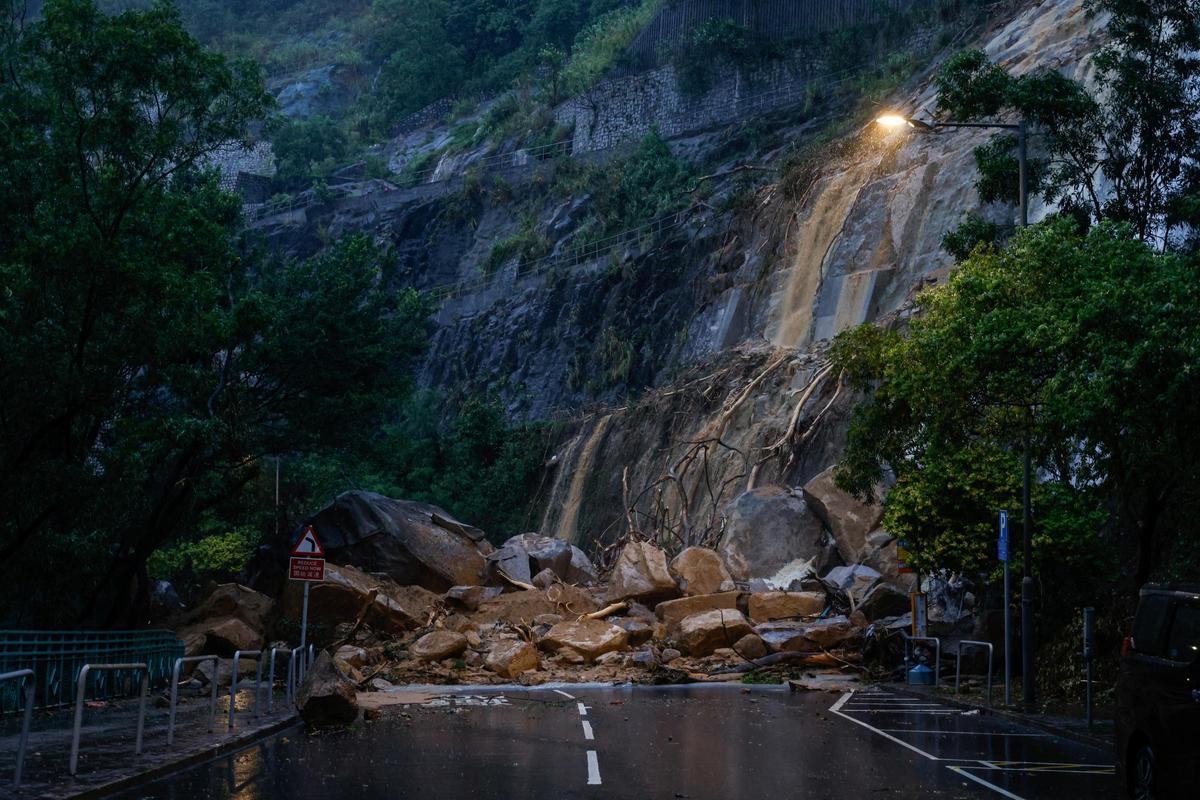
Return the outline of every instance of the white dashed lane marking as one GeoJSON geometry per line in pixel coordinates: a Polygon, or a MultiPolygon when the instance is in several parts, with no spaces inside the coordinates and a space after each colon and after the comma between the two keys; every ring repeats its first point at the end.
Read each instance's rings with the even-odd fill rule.
{"type": "Polygon", "coordinates": [[[596,750],[587,750],[588,785],[600,785],[601,781],[596,750]]]}
{"type": "Polygon", "coordinates": [[[562,690],[556,689],[554,691],[564,697],[568,699],[575,699],[575,696],[562,690]]]}
{"type": "Polygon", "coordinates": [[[588,708],[582,702],[578,702],[577,706],[580,716],[587,716],[587,712],[588,708]]]}
{"type": "Polygon", "coordinates": [[[582,725],[585,739],[590,741],[594,739],[594,734],[590,722],[586,720],[582,720],[582,725]]]}

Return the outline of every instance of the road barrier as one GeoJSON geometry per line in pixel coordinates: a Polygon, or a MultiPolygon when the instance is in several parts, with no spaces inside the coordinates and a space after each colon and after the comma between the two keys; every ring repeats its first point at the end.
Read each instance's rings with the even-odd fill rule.
{"type": "Polygon", "coordinates": [[[273,708],[276,656],[282,652],[289,657],[289,670],[287,679],[285,683],[285,698],[290,707],[292,693],[291,676],[292,672],[290,663],[296,650],[290,650],[286,648],[272,647],[270,651],[267,696],[267,714],[272,713],[273,708]]]}
{"type": "Polygon", "coordinates": [[[104,671],[128,671],[141,674],[141,686],[135,750],[135,755],[141,755],[147,697],[149,692],[149,671],[147,663],[126,663],[124,664],[84,664],[81,669],[77,681],[75,709],[69,765],[69,773],[73,778],[77,772],[79,748],[88,673],[104,671]]]}
{"type": "Polygon", "coordinates": [[[261,682],[263,667],[263,651],[259,650],[239,650],[235,652],[232,663],[232,667],[228,721],[228,730],[232,731],[234,727],[239,666],[239,661],[242,657],[253,658],[257,660],[257,670],[255,682],[253,716],[257,718],[260,713],[260,702],[261,682]]]}
{"type": "Polygon", "coordinates": [[[956,675],[955,690],[956,694],[960,693],[962,655],[964,648],[975,647],[986,648],[988,656],[987,661],[987,706],[992,706],[992,675],[993,645],[988,642],[969,640],[961,640],[958,645],[956,663],[956,675]]]}
{"type": "Polygon", "coordinates": [[[910,661],[910,645],[919,642],[934,643],[935,649],[934,686],[938,685],[939,681],[940,665],[940,639],[937,637],[931,637],[911,636],[901,631],[905,641],[905,664],[908,665],[910,661]]]}
{"type": "Polygon", "coordinates": [[[167,740],[168,746],[173,744],[178,696],[179,678],[182,665],[186,663],[199,663],[211,660],[214,664],[213,673],[210,683],[211,687],[209,722],[209,733],[213,732],[215,728],[215,719],[217,695],[218,691],[219,659],[214,655],[202,655],[198,656],[183,657],[176,660],[172,672],[167,740]]]}
{"type": "Polygon", "coordinates": [[[28,741],[34,704],[35,686],[34,682],[35,672],[31,669],[22,669],[0,674],[0,685],[9,681],[21,680],[25,685],[25,696],[22,723],[12,784],[15,789],[20,787],[23,763],[28,741]]]}

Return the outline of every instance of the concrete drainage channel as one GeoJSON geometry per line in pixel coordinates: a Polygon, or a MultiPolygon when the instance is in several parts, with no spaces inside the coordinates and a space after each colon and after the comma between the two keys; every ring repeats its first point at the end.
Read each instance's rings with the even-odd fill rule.
{"type": "Polygon", "coordinates": [[[182,657],[175,661],[169,700],[148,713],[149,685],[146,663],[83,664],[76,679],[76,701],[71,708],[41,711],[35,723],[32,712],[32,670],[22,670],[0,675],[0,680],[26,688],[27,698],[18,723],[0,730],[0,753],[14,754],[10,775],[0,777],[0,785],[14,797],[78,798],[103,796],[237,749],[298,724],[295,703],[296,690],[312,660],[312,650],[274,648],[269,651],[251,651],[235,653],[234,664],[242,657],[258,660],[257,677],[251,688],[239,690],[236,670],[229,686],[227,725],[216,725],[218,692],[215,687],[195,704],[184,701],[184,711],[180,714],[179,675],[184,664],[215,660],[216,656],[182,657]],[[85,700],[84,687],[89,676],[101,673],[127,675],[139,688],[136,699],[104,703],[85,700]],[[279,654],[289,657],[282,706],[275,711],[274,683],[275,667],[279,654]],[[264,661],[270,663],[268,684],[261,681],[264,661]],[[264,712],[262,693],[268,693],[264,712]]]}

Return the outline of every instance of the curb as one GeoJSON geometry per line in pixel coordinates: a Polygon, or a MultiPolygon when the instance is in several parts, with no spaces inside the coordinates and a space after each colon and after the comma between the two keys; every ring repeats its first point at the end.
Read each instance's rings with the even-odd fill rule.
{"type": "Polygon", "coordinates": [[[943,703],[967,710],[974,710],[1011,720],[1078,743],[1107,750],[1113,749],[1113,742],[1110,738],[1082,732],[1051,723],[1040,717],[974,702],[951,696],[945,696],[940,693],[920,691],[903,684],[882,684],[889,689],[909,696],[927,699],[934,698],[943,703]]]}
{"type": "Polygon", "coordinates": [[[148,769],[102,784],[85,788],[77,792],[67,791],[61,795],[52,791],[46,796],[61,800],[88,800],[105,797],[121,790],[146,783],[184,769],[242,749],[251,744],[298,725],[301,720],[296,713],[270,725],[221,742],[216,745],[191,754],[171,762],[157,765],[148,769]]]}

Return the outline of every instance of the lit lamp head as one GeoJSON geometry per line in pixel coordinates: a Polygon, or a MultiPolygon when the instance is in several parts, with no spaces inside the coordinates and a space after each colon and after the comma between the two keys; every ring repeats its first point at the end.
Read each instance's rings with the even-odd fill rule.
{"type": "Polygon", "coordinates": [[[881,126],[888,129],[896,129],[904,127],[914,127],[912,121],[905,116],[893,113],[887,113],[877,117],[876,122],[881,126]]]}

